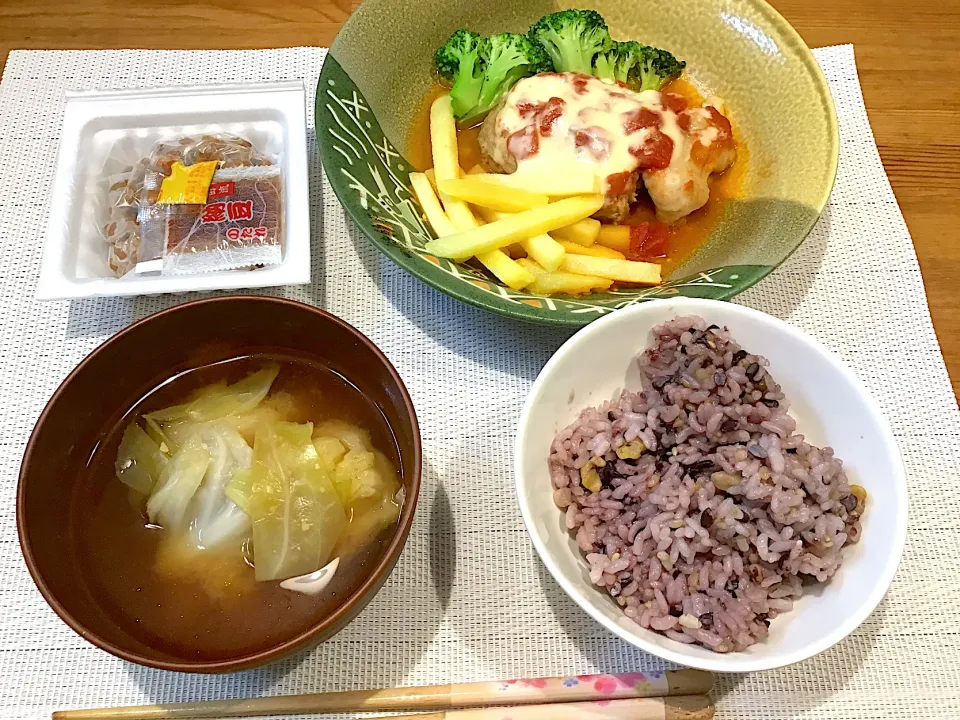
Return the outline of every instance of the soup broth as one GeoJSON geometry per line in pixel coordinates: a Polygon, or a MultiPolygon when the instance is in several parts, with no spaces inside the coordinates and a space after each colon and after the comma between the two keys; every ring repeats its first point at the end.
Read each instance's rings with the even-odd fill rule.
{"type": "Polygon", "coordinates": [[[73,503],[73,508],[85,507],[72,513],[70,529],[89,592],[105,607],[116,624],[141,642],[173,656],[213,661],[259,652],[293,638],[330,614],[356,591],[383,556],[397,521],[342,558],[335,577],[319,595],[308,595],[283,589],[278,581],[255,581],[248,538],[221,549],[196,551],[179,542],[175,534],[148,522],[143,497],[118,480],[114,464],[125,428],[146,413],[183,402],[192,392],[216,382],[234,383],[272,362],[280,367],[267,399],[284,409],[284,420],[300,423],[341,420],[367,430],[374,448],[384,454],[395,469],[400,467],[397,444],[381,411],[344,377],[319,364],[297,357],[264,354],[246,357],[188,371],[154,388],[106,434],[89,462],[76,492],[95,496],[95,502],[73,503]]]}

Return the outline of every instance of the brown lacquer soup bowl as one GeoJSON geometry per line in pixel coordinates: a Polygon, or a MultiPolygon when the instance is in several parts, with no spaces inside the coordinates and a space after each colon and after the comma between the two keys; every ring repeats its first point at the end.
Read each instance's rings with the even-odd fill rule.
{"type": "MultiPolygon", "coordinates": [[[[421,479],[421,441],[415,409],[400,376],[385,355],[366,336],[335,316],[305,304],[277,298],[238,296],[196,300],[149,316],[112,337],[86,357],[56,390],[37,422],[23,458],[17,497],[17,529],[27,566],[45,600],[68,625],[89,642],[127,661],[165,670],[214,673],[235,671],[261,665],[333,636],[367,605],[389,576],[403,548],[413,521],[421,479]],[[280,434],[308,427],[304,455],[294,457],[304,477],[279,479],[312,502],[333,493],[334,483],[316,479],[320,466],[309,431],[355,423],[370,454],[350,441],[324,440],[339,449],[337,473],[345,458],[377,458],[377,468],[389,474],[395,507],[365,527],[371,538],[364,550],[332,549],[340,564],[323,591],[313,595],[261,581],[261,561],[285,562],[303,547],[283,546],[284,557],[266,557],[271,548],[258,527],[264,507],[298,510],[289,497],[254,496],[277,504],[243,508],[252,515],[242,561],[206,564],[202,571],[183,574],[184,557],[163,552],[163,528],[151,520],[160,500],[157,486],[147,501],[117,478],[123,467],[119,427],[129,429],[132,417],[158,396],[154,407],[176,405],[173,389],[191,380],[226,392],[239,377],[236,365],[280,367],[271,392],[261,404],[280,434]],[[300,390],[310,402],[296,406],[300,390]]],[[[249,441],[255,469],[272,463],[258,428],[249,441]]],[[[171,482],[177,442],[159,444],[166,456],[158,485],[171,482]]],[[[358,518],[356,501],[347,497],[338,513],[340,528],[358,518]]],[[[203,502],[200,491],[186,508],[188,516],[203,502]]],[[[283,530],[311,531],[307,522],[283,530]]],[[[216,454],[204,441],[197,451],[216,454]]],[[[372,461],[359,469],[369,474],[372,461]]]]}

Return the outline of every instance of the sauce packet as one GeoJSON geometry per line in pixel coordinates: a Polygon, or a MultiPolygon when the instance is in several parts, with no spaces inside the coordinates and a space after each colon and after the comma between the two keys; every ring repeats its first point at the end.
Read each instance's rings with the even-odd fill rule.
{"type": "Polygon", "coordinates": [[[212,175],[205,204],[158,203],[147,207],[140,217],[145,240],[152,243],[154,232],[162,237],[162,274],[182,274],[274,265],[282,261],[281,236],[282,202],[281,172],[279,166],[259,166],[218,170],[212,175]]]}
{"type": "Polygon", "coordinates": [[[122,173],[109,177],[109,215],[101,231],[109,244],[108,266],[117,277],[131,270],[175,275],[276,265],[282,261],[282,189],[281,158],[265,154],[245,138],[224,133],[206,133],[157,142],[148,156],[122,173]]]}

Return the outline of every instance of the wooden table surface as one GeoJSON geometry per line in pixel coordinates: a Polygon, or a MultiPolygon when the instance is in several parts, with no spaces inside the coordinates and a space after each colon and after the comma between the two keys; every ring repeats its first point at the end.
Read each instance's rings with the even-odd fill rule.
{"type": "MultiPolygon", "coordinates": [[[[810,47],[854,43],[866,105],[883,161],[915,243],[926,285],[932,316],[956,393],[960,388],[960,66],[960,3],[955,0],[772,0],[772,4],[794,25],[810,47]]],[[[327,46],[360,0],[46,0],[0,0],[0,66],[11,49],[170,48],[252,48],[306,45],[327,46]]]]}

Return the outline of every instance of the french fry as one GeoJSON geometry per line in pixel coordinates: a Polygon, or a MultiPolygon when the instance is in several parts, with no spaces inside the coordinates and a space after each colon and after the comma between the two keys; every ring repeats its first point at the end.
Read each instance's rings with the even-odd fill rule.
{"type": "Polygon", "coordinates": [[[435,234],[439,237],[455,234],[457,229],[444,211],[426,175],[422,173],[411,173],[409,176],[414,194],[422,208],[435,234]]]}
{"type": "Polygon", "coordinates": [[[613,280],[589,275],[581,275],[559,271],[548,272],[531,260],[516,260],[534,275],[534,281],[527,286],[528,291],[541,295],[553,295],[559,293],[565,293],[569,295],[580,295],[597,290],[605,290],[613,284],[613,280]]]}
{"type": "MultiPolygon", "coordinates": [[[[454,224],[458,231],[464,231],[481,225],[468,206],[464,203],[448,197],[444,203],[448,208],[448,215],[450,219],[454,224]]],[[[437,182],[434,167],[423,171],[430,184],[436,194],[442,196],[437,187],[437,182]]]]}
{"type": "Polygon", "coordinates": [[[547,271],[557,270],[565,257],[566,252],[562,245],[544,232],[525,240],[521,244],[527,255],[541,265],[547,271]]]}
{"type": "Polygon", "coordinates": [[[508,187],[547,195],[553,198],[569,197],[577,195],[602,193],[603,189],[598,177],[586,172],[559,173],[550,175],[523,171],[518,171],[511,174],[485,173],[482,168],[480,176],[508,187]]]}
{"type": "Polygon", "coordinates": [[[533,282],[526,286],[527,290],[535,294],[544,295],[564,294],[573,295],[580,295],[609,288],[614,281],[604,278],[577,274],[561,271],[548,272],[540,268],[540,272],[535,274],[533,282]]]}
{"type": "MultiPolygon", "coordinates": [[[[566,252],[561,244],[549,235],[544,233],[532,237],[520,242],[527,255],[549,271],[557,270],[566,252]]],[[[486,208],[477,208],[478,213],[488,222],[510,218],[512,214],[493,210],[486,208]]]]}
{"type": "MultiPolygon", "coordinates": [[[[474,217],[465,204],[457,204],[451,205],[452,215],[444,211],[438,199],[426,173],[411,173],[410,177],[413,190],[431,225],[437,237],[443,237],[455,234],[459,231],[479,227],[481,223],[474,217]]],[[[452,258],[458,261],[466,261],[471,256],[464,256],[457,258],[452,258]]]]}
{"type": "Polygon", "coordinates": [[[510,187],[547,195],[553,198],[566,197],[577,195],[602,193],[604,188],[599,178],[588,173],[574,173],[561,177],[553,175],[518,171],[512,174],[490,173],[480,164],[476,164],[465,174],[470,175],[480,175],[489,181],[510,187]]]}
{"type": "Polygon", "coordinates": [[[563,240],[575,243],[585,247],[593,245],[596,241],[601,228],[601,224],[598,220],[591,218],[586,218],[570,225],[555,230],[551,232],[552,236],[558,240],[563,240]]]}
{"type": "Polygon", "coordinates": [[[511,289],[518,290],[525,288],[535,279],[533,274],[507,255],[502,249],[477,255],[478,260],[505,285],[511,289]]]}
{"type": "Polygon", "coordinates": [[[624,225],[602,225],[596,239],[596,243],[625,254],[629,252],[630,248],[630,226],[624,225]]]}
{"type": "Polygon", "coordinates": [[[543,274],[547,272],[543,267],[533,260],[528,258],[522,258],[517,260],[520,265],[529,271],[535,276],[543,274]]]}
{"type": "Polygon", "coordinates": [[[612,280],[599,277],[557,271],[537,275],[525,289],[534,294],[543,295],[564,294],[577,296],[608,288],[613,284],[612,280]]]}
{"type": "Polygon", "coordinates": [[[594,245],[587,247],[568,241],[562,240],[558,242],[564,249],[566,253],[610,259],[626,260],[626,257],[621,253],[615,250],[599,245],[594,245]]]}
{"type": "Polygon", "coordinates": [[[506,212],[517,212],[547,205],[550,199],[545,195],[515,188],[511,188],[486,180],[486,175],[474,175],[451,180],[437,180],[440,191],[450,197],[479,206],[506,212]]]}
{"type": "Polygon", "coordinates": [[[516,213],[505,212],[479,206],[475,206],[474,209],[488,224],[499,220],[503,220],[514,216],[516,213]]]}
{"type": "Polygon", "coordinates": [[[482,224],[475,216],[466,203],[455,199],[447,197],[442,193],[438,192],[434,169],[427,169],[423,174],[430,184],[431,189],[443,199],[443,205],[446,209],[446,213],[449,219],[453,224],[456,230],[461,232],[482,226],[482,224]]]}
{"type": "Polygon", "coordinates": [[[623,282],[647,285],[657,285],[661,283],[660,265],[650,263],[567,254],[561,266],[561,270],[573,273],[597,276],[623,282]]]}
{"type": "MultiPolygon", "coordinates": [[[[459,232],[481,227],[482,223],[474,216],[467,204],[460,201],[447,198],[444,202],[447,214],[449,218],[459,232]]],[[[441,198],[445,197],[441,192],[441,198]]]]}
{"type": "Polygon", "coordinates": [[[569,273],[560,271],[548,272],[538,264],[528,259],[523,259],[516,261],[535,276],[534,282],[527,286],[528,291],[545,295],[562,293],[574,295],[584,294],[596,290],[605,289],[612,285],[613,281],[605,278],[569,273]]]}
{"type": "MultiPolygon", "coordinates": [[[[458,230],[463,231],[480,226],[465,202],[446,195],[440,187],[444,180],[454,180],[460,177],[459,159],[455,121],[449,95],[445,94],[437,98],[430,107],[430,127],[431,147],[434,164],[433,172],[435,185],[446,213],[458,230]]],[[[464,259],[475,253],[459,256],[464,259]]]]}
{"type": "MultiPolygon", "coordinates": [[[[488,224],[429,242],[425,250],[439,256],[452,258],[476,255],[504,247],[516,241],[520,241],[572,223],[589,216],[602,207],[604,199],[602,195],[588,195],[566,198],[546,206],[524,211],[488,224]]],[[[451,216],[451,220],[457,225],[456,218],[451,216]]]]}
{"type": "Polygon", "coordinates": [[[432,103],[430,111],[430,134],[433,163],[437,181],[457,179],[460,174],[456,127],[449,94],[443,94],[432,103]]]}
{"type": "MultiPolygon", "coordinates": [[[[561,244],[549,235],[544,233],[530,238],[521,242],[522,247],[529,256],[548,271],[553,271],[558,269],[566,252],[561,244]]],[[[510,213],[499,212],[488,208],[477,208],[480,215],[489,223],[511,217],[510,213]]]]}
{"type": "MultiPolygon", "coordinates": [[[[457,228],[443,210],[426,173],[411,173],[410,178],[414,192],[435,233],[440,237],[456,234],[457,228]]],[[[501,250],[495,250],[478,257],[478,260],[500,280],[510,288],[519,290],[533,281],[533,275],[516,263],[501,250]]],[[[479,227],[480,223],[464,205],[467,214],[460,213],[459,220],[471,227],[479,227]]],[[[468,255],[460,260],[469,259],[468,255]]]]}
{"type": "MultiPolygon", "coordinates": [[[[477,259],[495,276],[508,287],[517,290],[521,289],[533,281],[533,276],[516,263],[504,250],[495,249],[490,251],[476,254],[477,259]]],[[[451,222],[459,232],[481,227],[482,223],[476,218],[465,203],[455,201],[450,203],[448,212],[451,222]]],[[[468,255],[455,259],[459,261],[463,261],[471,257],[468,255]]]]}
{"type": "MultiPolygon", "coordinates": [[[[446,180],[457,180],[461,175],[459,161],[455,120],[453,114],[449,95],[443,95],[435,100],[430,110],[430,130],[432,154],[434,165],[433,172],[425,175],[427,181],[439,186],[446,180]]],[[[476,254],[479,261],[506,285],[514,289],[521,289],[533,280],[533,275],[509,257],[500,248],[511,243],[507,241],[490,246],[473,248],[468,251],[443,255],[452,258],[468,258],[476,254]]],[[[464,234],[482,233],[484,228],[463,201],[449,196],[441,190],[439,194],[448,219],[459,232],[445,237],[454,238],[464,234]]],[[[430,246],[442,240],[433,240],[426,245],[427,252],[435,252],[430,246]]]]}

